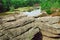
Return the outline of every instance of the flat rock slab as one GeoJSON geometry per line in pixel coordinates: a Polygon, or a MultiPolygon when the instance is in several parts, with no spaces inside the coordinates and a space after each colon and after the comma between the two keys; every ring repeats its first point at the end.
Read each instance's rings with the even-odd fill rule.
{"type": "Polygon", "coordinates": [[[27,39],[31,40],[37,32],[39,32],[38,28],[35,29],[33,28],[31,29],[27,32],[22,35],[20,35],[10,40],[19,40],[17,39],[22,40],[27,40],[27,39]]]}
{"type": "Polygon", "coordinates": [[[31,40],[34,37],[35,34],[39,32],[39,28],[37,26],[39,26],[35,22],[32,22],[32,23],[26,25],[25,26],[17,27],[16,28],[8,29],[8,30],[5,30],[3,31],[3,34],[0,34],[4,36],[0,36],[0,38],[1,40],[8,39],[9,38],[9,40],[18,40],[19,39],[19,40],[26,40],[28,39],[31,40]],[[3,34],[4,34],[4,35],[3,34]]]}
{"type": "Polygon", "coordinates": [[[58,24],[60,21],[60,17],[58,16],[54,17],[48,16],[50,17],[46,16],[48,17],[41,17],[36,19],[37,25],[41,26],[39,28],[42,30],[48,31],[48,32],[56,34],[60,34],[60,24],[58,24]]]}
{"type": "Polygon", "coordinates": [[[3,29],[8,29],[18,27],[23,26],[34,21],[35,19],[31,17],[24,17],[26,18],[19,19],[15,21],[9,22],[7,22],[3,24],[2,23],[3,29]]]}
{"type": "Polygon", "coordinates": [[[2,27],[0,24],[0,29],[1,31],[2,27]]]}
{"type": "Polygon", "coordinates": [[[58,16],[54,17],[49,16],[43,17],[37,18],[36,22],[37,20],[39,23],[39,21],[44,23],[53,24],[58,23],[60,21],[60,17],[58,16]]]}
{"type": "Polygon", "coordinates": [[[43,30],[56,34],[60,34],[60,29],[56,29],[58,28],[52,26],[52,25],[46,23],[38,22],[37,21],[37,25],[39,25],[39,27],[42,31],[43,30]]]}
{"type": "Polygon", "coordinates": [[[12,14],[14,15],[10,15],[2,16],[1,18],[3,22],[7,22],[12,21],[25,17],[27,17],[27,15],[21,14],[12,14]]]}
{"type": "Polygon", "coordinates": [[[60,28],[60,24],[56,23],[58,24],[52,24],[52,28],[53,27],[59,30],[60,28]]]}
{"type": "Polygon", "coordinates": [[[60,40],[60,38],[52,38],[45,36],[43,36],[42,40],[60,40]]]}
{"type": "Polygon", "coordinates": [[[43,36],[52,37],[60,37],[60,36],[50,32],[49,31],[41,30],[41,32],[43,36]]]}

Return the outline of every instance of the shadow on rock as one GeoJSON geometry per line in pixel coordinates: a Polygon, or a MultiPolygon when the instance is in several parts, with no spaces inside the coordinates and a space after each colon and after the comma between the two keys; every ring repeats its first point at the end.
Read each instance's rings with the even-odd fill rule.
{"type": "Polygon", "coordinates": [[[42,38],[42,34],[43,33],[39,32],[37,34],[36,33],[32,39],[33,40],[42,40],[43,36],[42,38]]]}

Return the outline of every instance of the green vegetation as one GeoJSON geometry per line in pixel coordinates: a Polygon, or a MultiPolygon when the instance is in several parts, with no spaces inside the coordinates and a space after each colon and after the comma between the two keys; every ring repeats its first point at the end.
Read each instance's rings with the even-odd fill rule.
{"type": "MultiPolygon", "coordinates": [[[[4,10],[9,9],[11,11],[12,11],[16,8],[23,7],[27,7],[32,6],[36,3],[40,4],[42,10],[46,10],[48,13],[47,9],[48,10],[52,8],[60,8],[60,0],[2,0],[3,8],[4,10]]],[[[49,10],[49,15],[51,13],[49,10]]]]}

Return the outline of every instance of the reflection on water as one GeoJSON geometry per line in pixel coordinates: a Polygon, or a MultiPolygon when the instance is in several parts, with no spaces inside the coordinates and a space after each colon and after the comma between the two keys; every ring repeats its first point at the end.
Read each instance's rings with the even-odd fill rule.
{"type": "Polygon", "coordinates": [[[37,10],[34,10],[30,12],[24,12],[22,13],[28,16],[37,16],[41,14],[42,14],[40,9],[35,9],[37,10]]]}

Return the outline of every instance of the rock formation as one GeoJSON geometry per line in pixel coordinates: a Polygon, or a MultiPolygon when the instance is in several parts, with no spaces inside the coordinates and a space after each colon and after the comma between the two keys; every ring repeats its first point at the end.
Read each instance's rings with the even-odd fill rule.
{"type": "Polygon", "coordinates": [[[27,15],[19,14],[13,14],[15,15],[11,15],[1,16],[0,19],[0,40],[60,40],[60,26],[59,21],[60,23],[60,17],[58,16],[53,17],[49,16],[45,17],[37,17],[39,18],[31,17],[27,17],[27,15]]]}

